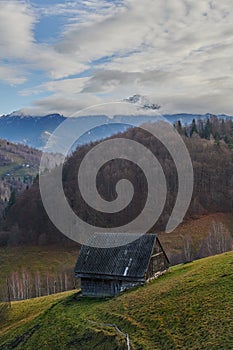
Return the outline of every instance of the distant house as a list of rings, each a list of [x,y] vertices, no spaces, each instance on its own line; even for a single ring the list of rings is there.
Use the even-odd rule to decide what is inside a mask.
[[[125,290],[136,286],[145,284],[147,280],[152,278],[157,274],[166,270],[169,266],[169,261],[157,236],[153,234],[147,234],[141,236],[135,235],[135,240],[131,243],[124,245],[111,248],[98,248],[91,246],[83,245],[75,267],[75,276],[81,279],[81,288],[83,296],[100,297],[114,296]],[[93,235],[93,239],[113,240],[113,234],[97,234],[97,236]],[[128,234],[121,234],[125,239],[129,238]]]

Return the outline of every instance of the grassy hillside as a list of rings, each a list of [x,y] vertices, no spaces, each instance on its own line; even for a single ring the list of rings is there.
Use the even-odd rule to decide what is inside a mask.
[[[0,300],[6,300],[10,294],[11,300],[19,300],[32,298],[73,289],[75,285],[78,286],[77,282],[74,278],[73,269],[78,256],[79,248],[78,246],[60,247],[62,246],[45,246],[41,247],[31,246],[17,247],[0,248],[0,260],[1,264],[0,277]]]
[[[59,272],[66,271],[70,271],[70,277],[73,273],[73,268],[77,258],[79,248],[65,245],[63,246],[52,245],[48,246],[31,246],[9,247],[0,247],[0,260],[1,264],[0,275],[0,288],[13,273],[18,272],[20,277],[25,270],[33,276],[38,273],[40,273],[42,278],[48,275],[52,276]],[[213,215],[204,216],[194,220],[190,220],[179,226],[176,230],[169,234],[165,233],[161,233],[159,236],[165,250],[172,262],[177,263],[181,261],[185,261],[184,250],[185,242],[190,242],[190,248],[193,253],[193,258],[195,258],[202,241],[208,236],[212,229],[213,223],[222,223],[228,232],[233,232],[233,219],[232,214],[218,213]],[[215,255],[215,252],[210,253]]]
[[[204,215],[192,220],[188,220],[180,225],[171,233],[167,233],[161,232],[159,235],[160,240],[169,257],[171,261],[176,263],[183,262],[185,258],[184,254],[184,246],[188,243],[192,252],[192,259],[197,259],[199,256],[198,252],[203,241],[208,238],[209,234],[214,230],[214,225],[220,228],[217,235],[218,240],[227,233],[229,233],[229,236],[233,237],[233,215],[230,213],[216,213],[214,214]],[[213,255],[219,252],[212,251],[209,255]],[[224,252],[224,250],[220,251],[220,252]],[[226,250],[230,250],[229,248]]]
[[[0,139],[0,175],[4,177],[7,173],[9,177],[10,176],[18,176],[31,175],[35,176],[38,172],[38,168],[40,161],[41,151],[31,148],[25,145],[19,144],[14,144],[5,140]]]
[[[120,349],[127,349],[125,338],[113,328],[105,325],[110,323],[116,325],[122,331],[129,334],[132,349],[165,350],[183,349],[192,350],[204,349],[213,350],[228,350],[233,348],[233,252],[173,267],[167,274],[151,282],[144,287],[138,288],[111,299],[104,300],[81,298],[71,291],[69,297],[60,295],[22,302],[15,302],[9,312],[8,319],[1,324],[0,339],[0,349],[80,349],[84,350],[93,349],[105,350]]]
[[[4,282],[6,278],[10,276],[14,272],[20,272],[23,270],[27,270],[32,273],[40,272],[42,275],[48,273],[53,273],[67,268],[72,270],[74,266],[77,259],[78,251],[77,247],[46,246],[39,247],[34,246],[23,246],[19,247],[14,247],[0,248],[0,259],[1,263],[0,276],[0,285]]]

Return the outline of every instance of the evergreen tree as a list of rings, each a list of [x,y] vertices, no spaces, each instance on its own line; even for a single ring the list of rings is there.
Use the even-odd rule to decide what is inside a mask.
[[[220,143],[220,138],[221,140],[219,132],[216,132],[214,136],[216,146],[217,145],[221,144]]]
[[[184,134],[184,133],[181,121],[179,120],[178,119],[177,126],[177,130],[180,134]]]
[[[197,133],[198,133],[197,126],[196,125],[196,121],[194,118],[192,121],[190,133],[190,138],[192,136],[194,132]]]
[[[204,130],[204,138],[209,140],[211,135],[211,125],[210,120],[208,117],[207,119]]]

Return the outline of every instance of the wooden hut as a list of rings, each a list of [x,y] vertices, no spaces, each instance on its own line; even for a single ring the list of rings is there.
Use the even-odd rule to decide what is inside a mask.
[[[125,290],[136,286],[145,284],[147,280],[152,278],[159,273],[165,271],[169,265],[169,261],[156,234],[147,234],[142,236],[135,235],[135,239],[130,243],[124,245],[107,248],[99,248],[88,245],[83,245],[80,252],[75,269],[75,276],[81,279],[81,288],[83,296],[100,297],[114,296]],[[97,234],[99,239],[112,239],[113,234]],[[125,236],[125,241],[129,242],[129,234],[121,234],[121,239]],[[130,239],[132,239],[132,234],[130,234]]]

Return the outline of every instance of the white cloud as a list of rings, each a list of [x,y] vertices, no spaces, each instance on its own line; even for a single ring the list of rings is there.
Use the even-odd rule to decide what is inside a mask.
[[[123,6],[124,1],[118,1],[110,2],[107,0],[80,0],[78,1],[66,1],[63,3],[51,4],[47,3],[47,4],[37,8],[37,11],[40,16],[68,16],[69,21],[74,21],[85,22],[89,21],[93,17],[99,17],[108,13],[118,7]]]
[[[8,1],[2,0],[0,8],[0,57],[4,59],[6,58],[9,59],[13,58],[24,59],[29,52],[34,41],[33,34],[33,30],[35,23],[35,18],[29,6],[25,3],[21,1]]]
[[[51,93],[55,93],[64,96],[64,94],[69,95],[76,95],[81,92],[89,78],[76,78],[71,79],[68,79],[49,81],[35,87],[22,90],[21,93],[22,96],[27,96],[35,94],[39,94],[45,91],[47,91]]]
[[[233,105],[231,94],[233,83],[233,34],[232,30],[233,16],[232,0],[217,1],[187,0],[125,0],[112,2],[105,0],[83,0],[81,1],[68,1],[52,6],[51,5],[35,8],[22,1],[2,1],[0,11],[0,57],[22,61],[28,64],[28,70],[32,72],[39,69],[46,74],[51,81],[23,91],[22,94],[39,93],[44,90],[51,94],[47,99],[35,101],[36,107],[52,109],[57,105],[57,110],[69,113],[81,104],[108,99],[120,99],[135,93],[154,96],[157,103],[163,104],[169,112],[187,111],[207,111],[232,113]],[[68,16],[61,35],[56,44],[35,42],[34,24],[40,20],[40,16],[57,16]],[[17,71],[21,66],[9,66],[9,62],[0,75],[3,79],[7,68],[11,70],[8,81],[23,82],[25,78]],[[90,76],[83,78],[77,78],[77,74],[87,70]]]
[[[57,79],[81,72],[88,68],[88,65],[65,53],[61,54],[56,51],[53,47],[46,44],[38,44],[35,39],[34,34],[35,24],[38,19],[35,11],[29,3],[24,1],[1,1],[0,12],[0,64],[2,68],[6,65],[5,60],[8,66],[14,67],[15,72],[17,67],[19,71],[23,68],[20,66],[27,64],[27,70],[31,72],[39,69],[45,72],[53,79]]]
[[[26,78],[16,70],[12,67],[8,65],[3,65],[5,66],[0,66],[0,80],[2,80],[10,84],[11,85],[16,85],[24,83],[26,80]]]
[[[56,47],[59,53],[68,52],[84,61],[99,60],[98,68],[86,83],[83,92],[96,93],[109,93],[118,97],[126,94],[139,93],[153,95],[162,101],[176,98],[179,103],[165,103],[172,106],[173,111],[183,110],[187,107],[191,108],[193,102],[193,107],[204,112],[210,108],[214,111],[212,103],[216,105],[216,110],[221,109],[229,114],[233,109],[230,103],[220,103],[225,94],[229,95],[233,80],[232,71],[233,65],[232,61],[233,49],[232,44],[233,36],[231,28],[233,20],[232,4],[229,0],[224,0],[220,3],[216,1],[205,2],[201,1],[181,0],[176,1],[170,0],[164,2],[151,0],[139,1],[128,0],[112,17],[107,16],[101,22],[91,23],[84,27],[78,23],[68,28],[62,40]],[[196,106],[199,97],[200,105]],[[217,78],[214,85],[212,80]],[[185,103],[185,98],[190,104]],[[102,64],[100,58],[104,58]],[[215,83],[221,81],[220,85]]]
[[[64,33],[62,41],[56,46],[56,50],[61,53],[66,52],[77,55],[80,59],[89,61],[99,59],[108,55],[123,54],[140,47],[142,43],[148,26],[145,26],[144,30],[140,22],[141,18],[135,12],[135,7],[129,6],[120,7],[117,11],[107,13],[102,19],[102,21],[97,20],[89,23],[89,22],[85,25],[78,23],[68,27],[68,30]]]
[[[25,2],[19,1],[8,1],[2,0],[0,8],[0,79],[12,85],[23,84],[26,80],[27,74],[23,66],[23,62],[29,53],[34,41],[33,34],[33,28],[35,23],[35,19],[29,6]]]
[[[76,98],[67,95],[63,96],[55,94],[54,95],[40,100],[36,100],[34,104],[35,108],[32,108],[31,111],[35,116],[36,112],[38,115],[48,113],[46,114],[53,113],[60,113],[66,116],[71,116],[81,110],[87,107],[98,104],[102,102],[99,98],[93,95],[87,94],[77,95]]]
[[[227,95],[224,91],[220,93],[202,94],[197,95],[185,94],[170,95],[168,100],[165,95],[161,97],[160,100],[163,106],[163,114],[174,112],[185,113],[189,112],[190,113],[201,113],[199,114],[206,113],[220,114],[224,113],[232,115],[232,99],[229,92]]]

